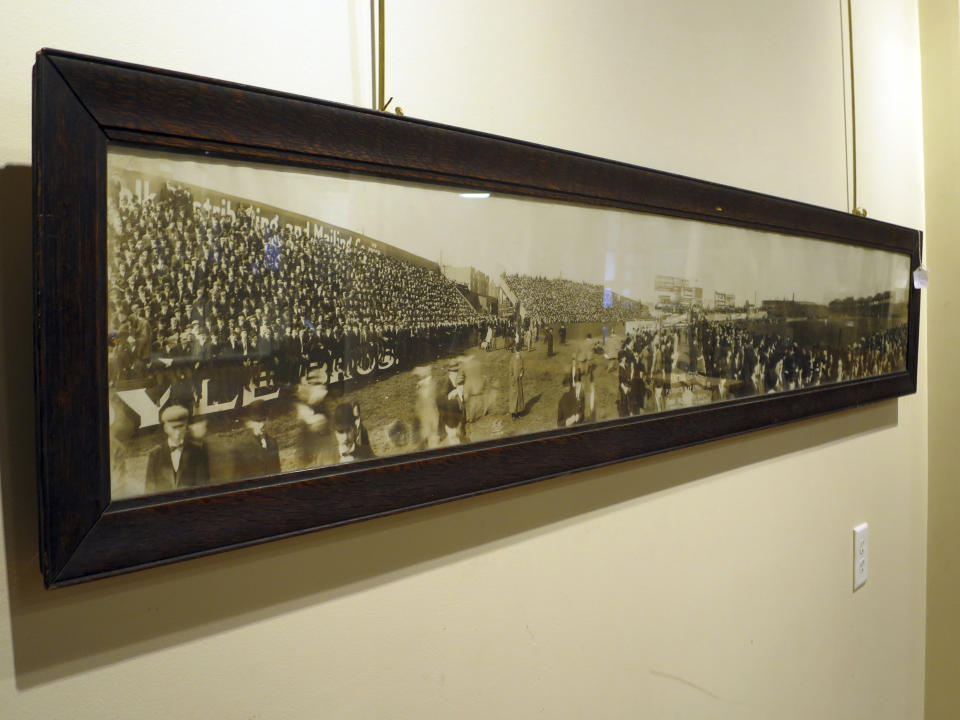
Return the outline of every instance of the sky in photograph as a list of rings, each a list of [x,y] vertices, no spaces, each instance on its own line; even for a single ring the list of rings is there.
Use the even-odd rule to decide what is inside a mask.
[[[466,199],[459,195],[470,188],[448,188],[376,180],[360,175],[335,174],[209,159],[195,161],[186,156],[123,150],[109,152],[109,167],[157,175],[279,208],[350,230],[446,265],[474,267],[496,279],[503,272],[566,278],[602,285],[622,295],[647,302],[656,300],[655,275],[682,277],[703,288],[705,304],[712,304],[714,292],[734,293],[738,304],[776,298],[792,298],[824,303],[832,299],[908,288],[909,257],[841,244],[668,217],[499,195],[483,199]]]

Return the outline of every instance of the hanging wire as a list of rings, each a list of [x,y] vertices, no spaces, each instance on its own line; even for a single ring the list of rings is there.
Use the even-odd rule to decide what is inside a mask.
[[[845,0],[838,0],[841,60],[842,97],[843,119],[844,136],[843,140],[845,161],[845,179],[846,205],[848,209],[852,208],[850,181],[850,149],[849,124],[847,102],[847,80],[845,47],[847,38],[844,29],[845,11]]]
[[[858,205],[857,144],[856,117],[854,57],[852,0],[846,0],[849,59],[850,89],[850,165],[852,172],[852,206],[851,213],[863,217],[867,216],[867,211]],[[846,102],[844,108],[846,116]]]
[[[370,0],[370,23],[371,75],[371,107],[375,110],[379,109],[377,100],[378,86],[377,77],[379,62],[378,64],[376,35],[377,19],[375,5],[375,0]]]
[[[386,103],[384,102],[385,92],[385,0],[379,0],[378,23],[378,53],[379,57],[378,70],[378,109],[382,111],[386,110]]]
[[[372,103],[373,109],[386,112],[394,98],[385,99],[385,0],[378,0],[375,7],[374,0],[370,0],[371,28],[371,71]],[[397,115],[404,115],[401,107],[395,106],[394,111]]]

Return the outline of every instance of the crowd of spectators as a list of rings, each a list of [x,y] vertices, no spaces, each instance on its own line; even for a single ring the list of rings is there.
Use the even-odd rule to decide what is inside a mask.
[[[196,386],[216,368],[222,369],[214,378],[224,397],[267,374],[272,382],[293,383],[311,366],[324,365],[332,378],[372,373],[379,366],[419,361],[475,338],[482,319],[452,283],[434,267],[418,265],[356,235],[328,229],[320,238],[265,219],[261,208],[244,202],[232,207],[195,203],[190,190],[168,182],[154,196],[141,200],[116,180],[109,203],[110,249],[108,265],[111,365],[114,382],[184,379]]]
[[[692,327],[693,342],[692,346],[697,368],[710,376],[750,382],[755,393],[797,389],[827,383],[880,375],[903,369],[906,356],[906,326],[877,331],[843,347],[823,342],[805,343],[777,334],[763,334],[729,323],[712,323],[701,321]]]
[[[756,332],[736,322],[699,320],[694,323],[671,329],[643,330],[626,337],[618,354],[620,389],[618,408],[621,416],[666,409],[666,399],[676,378],[710,388],[715,400],[800,389],[830,383],[883,375],[905,369],[907,337],[906,326],[879,330],[843,346],[821,342],[803,343],[780,334]]]
[[[558,278],[549,278],[519,274],[509,274],[504,277],[507,284],[528,313],[538,318],[541,323],[565,323],[588,322],[614,323],[640,319],[647,316],[647,311],[640,302],[615,294],[599,285]]]

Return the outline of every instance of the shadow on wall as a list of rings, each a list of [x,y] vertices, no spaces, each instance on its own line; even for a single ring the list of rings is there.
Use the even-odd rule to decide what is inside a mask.
[[[17,687],[27,688],[315,604],[518,542],[523,534],[550,532],[556,524],[590,521],[589,515],[729,470],[897,424],[897,400],[604,469],[596,470],[326,531],[54,591],[43,589],[38,560],[31,305],[31,169],[23,166],[0,167],[0,222],[3,260],[0,264],[0,463],[0,480],[14,659]]]

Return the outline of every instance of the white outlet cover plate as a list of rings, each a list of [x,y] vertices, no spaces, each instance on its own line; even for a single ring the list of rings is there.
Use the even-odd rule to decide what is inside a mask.
[[[868,574],[869,546],[868,548],[869,528],[867,523],[861,523],[853,528],[854,546],[854,566],[853,570],[854,574],[854,580],[853,587],[854,591],[863,586],[867,580]]]

